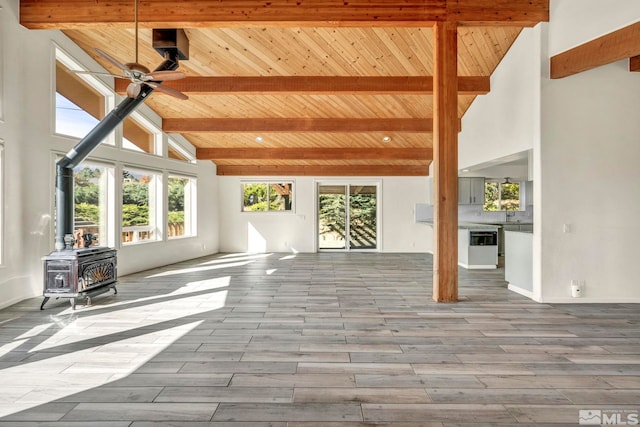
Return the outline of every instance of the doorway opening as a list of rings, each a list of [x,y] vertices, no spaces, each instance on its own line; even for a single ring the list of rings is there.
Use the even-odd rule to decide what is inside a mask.
[[[378,249],[378,184],[318,184],[317,192],[318,226],[318,250],[326,250],[343,251],[360,250],[365,251]]]

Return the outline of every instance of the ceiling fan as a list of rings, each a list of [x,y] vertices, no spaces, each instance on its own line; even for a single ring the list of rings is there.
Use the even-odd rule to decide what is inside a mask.
[[[98,54],[122,71],[123,75],[85,71],[76,71],[76,73],[84,74],[105,75],[123,79],[128,79],[132,82],[127,86],[126,95],[130,98],[135,98],[139,95],[143,85],[147,85],[159,91],[179,99],[186,100],[188,96],[177,90],[162,84],[162,81],[175,80],[181,79],[185,77],[184,73],[177,71],[155,71],[151,72],[148,68],[138,62],[138,47],[139,43],[138,32],[138,0],[135,0],[135,62],[128,62],[123,64],[105,52],[97,48],[93,48]]]

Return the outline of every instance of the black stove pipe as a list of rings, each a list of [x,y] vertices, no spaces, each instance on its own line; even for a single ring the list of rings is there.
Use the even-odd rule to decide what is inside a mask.
[[[73,169],[79,164],[132,112],[139,106],[154,89],[148,85],[142,85],[140,93],[136,98],[126,98],[112,111],[108,114],[80,141],[61,159],[56,164],[56,225],[55,248],[58,251],[65,249],[72,249],[73,245],[72,237],[74,230],[74,184]],[[166,59],[153,71],[172,71],[178,68],[177,61]],[[66,242],[65,236],[72,236]]]

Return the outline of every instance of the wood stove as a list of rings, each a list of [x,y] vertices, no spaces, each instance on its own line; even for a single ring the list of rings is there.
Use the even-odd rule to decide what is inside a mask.
[[[76,301],[81,299],[91,303],[91,297],[108,291],[112,288],[117,295],[117,258],[115,249],[104,247],[88,247],[55,251],[43,258],[44,262],[44,289],[43,293],[44,299],[40,307],[41,311],[51,297],[62,298],[70,298],[71,308],[75,309]]]
[[[90,300],[92,296],[106,292],[112,288],[116,294],[117,268],[116,250],[104,247],[73,248],[76,241],[74,237],[74,181],[73,168],[77,166],[139,105],[159,86],[146,83],[140,89],[139,94],[133,98],[127,97],[101,120],[96,126],[63,157],[56,162],[56,222],[55,251],[44,258],[44,299],[41,305],[41,310],[51,297],[70,299],[72,309],[75,309],[77,299]],[[178,67],[178,57],[170,53],[154,71],[175,71]],[[157,84],[162,82],[154,80]]]

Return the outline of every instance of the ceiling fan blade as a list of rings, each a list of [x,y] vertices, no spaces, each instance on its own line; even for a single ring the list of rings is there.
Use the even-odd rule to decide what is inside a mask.
[[[129,98],[137,98],[140,93],[141,89],[141,85],[137,83],[131,83],[127,86],[126,93]]]
[[[125,79],[129,79],[127,76],[117,75],[109,73],[102,72],[84,71],[71,70],[72,73],[77,74],[83,74],[99,76],[104,76],[118,78]]]
[[[187,100],[188,96],[185,94],[177,90],[167,86],[165,86],[161,84],[153,82],[146,82],[144,83],[155,89],[169,95],[182,100]]]
[[[157,80],[161,81],[176,80],[186,77],[184,73],[179,71],[154,71],[146,74],[146,78],[149,78],[149,80]]]
[[[118,68],[122,70],[129,70],[129,68],[112,57],[108,54],[101,50],[97,48],[93,49],[101,56],[112,64]]]

